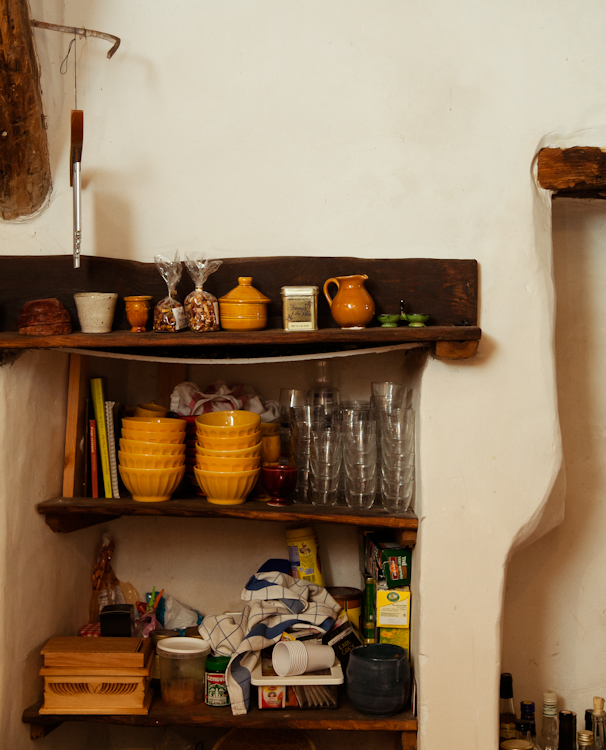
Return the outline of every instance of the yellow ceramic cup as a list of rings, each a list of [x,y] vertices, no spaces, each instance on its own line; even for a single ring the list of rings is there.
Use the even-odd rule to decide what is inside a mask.
[[[135,416],[140,417],[165,417],[168,411],[166,407],[159,405],[153,401],[147,404],[140,404],[136,407]]]
[[[262,435],[261,440],[262,445],[261,454],[261,459],[263,464],[268,463],[275,463],[279,461],[280,453],[280,435]]]

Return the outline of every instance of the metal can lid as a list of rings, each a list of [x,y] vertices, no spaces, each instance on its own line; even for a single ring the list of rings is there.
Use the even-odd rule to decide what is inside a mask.
[[[501,742],[500,746],[501,750],[533,750],[532,744],[525,740],[521,739],[512,739]]]
[[[592,731],[583,730],[578,732],[578,747],[590,747],[594,745],[594,736]]]
[[[327,587],[328,592],[335,600],[350,601],[359,601],[362,599],[364,591],[350,587],[343,587],[335,586],[333,587]]]
[[[319,289],[317,286],[313,286],[285,286],[281,287],[281,292],[282,296],[286,297],[301,296],[311,296],[318,295]]]
[[[206,672],[211,672],[224,673],[230,661],[231,657],[218,655],[216,656],[208,656],[206,660]]]

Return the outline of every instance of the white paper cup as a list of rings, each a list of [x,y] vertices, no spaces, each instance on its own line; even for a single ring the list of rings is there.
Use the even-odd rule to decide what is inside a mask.
[[[320,645],[310,644],[305,646],[307,653],[307,663],[305,672],[313,672],[332,668],[335,661],[335,654],[333,648],[327,645]]]
[[[272,657],[272,666],[277,675],[282,677],[300,675],[305,673],[307,665],[307,651],[305,645],[299,641],[280,641],[274,646]]]
[[[86,292],[74,294],[74,297],[81,329],[83,333],[107,333],[111,331],[118,294],[116,293]]]

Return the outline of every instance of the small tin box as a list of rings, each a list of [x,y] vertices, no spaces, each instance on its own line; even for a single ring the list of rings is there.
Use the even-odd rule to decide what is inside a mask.
[[[285,331],[318,330],[317,319],[317,303],[319,290],[317,286],[285,286],[281,288],[281,293],[283,304],[283,325]]]

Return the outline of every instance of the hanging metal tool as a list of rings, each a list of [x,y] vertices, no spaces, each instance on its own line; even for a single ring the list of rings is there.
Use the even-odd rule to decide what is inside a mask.
[[[81,231],[82,227],[81,212],[81,163],[83,140],[83,110],[71,110],[71,136],[70,159],[71,170],[70,173],[70,182],[73,192],[73,263],[75,269],[80,267],[81,240],[82,236]]]
[[[67,71],[67,63],[73,44],[74,48],[74,86],[75,108],[71,112],[70,165],[70,183],[73,193],[73,268],[80,268],[82,233],[81,189],[81,163],[83,143],[83,111],[78,109],[77,102],[77,52],[76,48],[78,34],[82,37],[90,36],[100,38],[113,43],[113,45],[107,54],[108,59],[114,55],[120,44],[120,39],[112,35],[83,28],[64,26],[31,20],[31,25],[37,27],[61,32],[74,34],[74,38],[70,44],[66,55],[59,70],[64,75]]]

